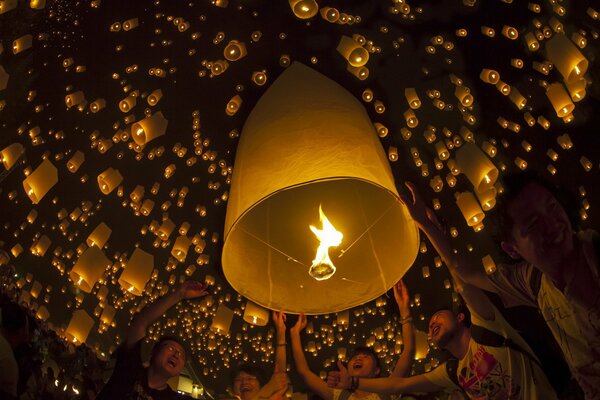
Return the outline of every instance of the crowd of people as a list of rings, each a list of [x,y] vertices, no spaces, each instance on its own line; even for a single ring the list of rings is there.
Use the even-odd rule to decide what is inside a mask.
[[[52,400],[83,399],[93,399],[103,385],[102,374],[106,363],[97,358],[94,352],[84,344],[77,346],[68,344],[41,320],[37,319],[26,305],[18,303],[20,289],[4,280],[0,284],[1,289],[0,294],[0,399],[13,399],[17,398],[25,400],[44,399]]]
[[[506,307],[525,305],[539,309],[555,339],[578,387],[569,393],[560,393],[561,398],[600,399],[600,280],[599,275],[600,241],[595,230],[579,231],[552,187],[532,175],[519,174],[504,177],[505,193],[495,210],[501,248],[516,261],[512,264],[500,265],[495,273],[487,276],[482,269],[470,266],[464,257],[453,250],[444,230],[432,210],[428,209],[414,185],[406,183],[412,197],[400,196],[413,219],[433,245],[448,267],[463,301],[451,309],[440,309],[429,318],[429,337],[432,343],[449,354],[448,360],[429,372],[411,376],[415,347],[414,327],[410,310],[409,289],[400,281],[393,287],[405,346],[390,376],[382,378],[378,356],[369,347],[359,347],[324,380],[308,368],[302,343],[302,333],[307,324],[307,317],[302,313],[288,331],[286,314],[274,311],[273,318],[276,331],[276,358],[270,381],[264,382],[264,372],[252,366],[242,364],[231,379],[232,393],[240,400],[283,400],[287,389],[286,358],[289,341],[296,371],[313,394],[322,400],[384,400],[391,395],[446,392],[450,398],[499,399],[558,399],[558,395],[547,377],[554,365],[544,365],[528,344],[506,320],[484,291],[498,294]],[[178,338],[165,335],[154,345],[148,366],[144,368],[140,347],[148,326],[181,300],[203,297],[208,293],[205,284],[189,281],[147,307],[134,317],[123,343],[119,349],[113,374],[95,398],[103,400],[126,399],[179,399],[183,397],[168,386],[167,381],[182,372],[186,359],[185,348]],[[25,398],[64,398],[52,397],[79,376],[80,392],[90,387],[90,398],[94,398],[99,382],[94,379],[101,365],[85,357],[76,358],[89,364],[79,365],[80,375],[72,375],[66,370],[43,369],[44,359],[33,359],[26,375],[19,374],[18,385],[34,395]],[[68,350],[52,333],[35,327],[37,322],[29,316],[23,317],[10,305],[3,313],[0,349],[4,354],[8,345],[15,353],[14,359],[19,360],[19,348],[29,342],[32,348],[49,339],[64,353]],[[16,395],[22,390],[8,385],[1,379],[3,391]],[[86,353],[85,346],[80,346],[76,351]],[[34,332],[38,332],[36,338],[29,341]]]

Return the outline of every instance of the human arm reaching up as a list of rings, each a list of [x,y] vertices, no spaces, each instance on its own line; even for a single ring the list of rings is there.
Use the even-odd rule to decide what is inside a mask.
[[[287,367],[286,362],[286,324],[285,326],[286,317],[285,313],[279,311],[273,311],[272,315],[276,330],[276,345],[275,360],[276,366],[275,371],[285,372]]]
[[[400,312],[400,322],[402,326],[402,335],[404,346],[402,353],[395,366],[390,376],[395,377],[404,377],[409,375],[411,370],[416,350],[414,327],[411,314],[410,316],[410,303],[408,291],[402,280],[400,280],[393,286],[394,296]]]
[[[376,393],[401,394],[419,392],[438,392],[444,388],[433,383],[422,374],[408,377],[398,377],[392,376],[385,378],[359,378],[357,377],[351,378],[348,373],[347,368],[338,360],[339,376],[336,383],[336,388],[344,390],[357,389],[362,391]],[[352,388],[352,379],[354,379],[354,387]]]
[[[454,254],[449,241],[442,229],[433,211],[426,206],[413,183],[405,182],[412,195],[412,202],[408,197],[401,195],[400,198],[419,227],[425,234],[446,264],[464,300],[470,308],[485,319],[493,319],[494,311],[491,301],[480,289],[496,292],[495,288],[489,280],[482,269],[469,268],[465,256],[458,254]]]
[[[303,350],[300,336],[300,332],[305,329],[307,322],[306,316],[304,314],[300,314],[296,323],[290,330],[290,338],[292,346],[292,353],[294,358],[296,369],[298,373],[312,392],[316,394],[324,400],[333,400],[333,390],[317,375],[310,370]]]
[[[130,348],[137,342],[145,336],[147,327],[164,314],[173,306],[182,300],[195,298],[204,296],[208,293],[206,285],[195,281],[186,281],[174,291],[163,296],[145,308],[133,318],[129,329],[127,333],[125,345]]]

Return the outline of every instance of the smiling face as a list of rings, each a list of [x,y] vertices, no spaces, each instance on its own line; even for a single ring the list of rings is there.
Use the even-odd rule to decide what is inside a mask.
[[[233,383],[233,391],[235,395],[240,397],[243,400],[248,400],[254,397],[259,392],[261,387],[260,384],[259,379],[255,376],[244,371],[240,371],[235,377]]]
[[[572,227],[567,214],[554,195],[541,185],[533,182],[526,185],[510,203],[507,208],[507,214],[512,222],[511,239],[502,243],[503,249],[514,258],[521,258],[534,265],[543,271],[550,271],[553,267],[563,264],[566,258],[572,254],[574,247],[572,231]]]
[[[376,360],[372,354],[365,352],[359,352],[351,357],[348,363],[348,372],[350,376],[365,377],[373,377],[378,375],[380,371]]]
[[[186,355],[182,345],[175,341],[171,340],[165,340],[157,344],[158,348],[154,349],[151,361],[151,364],[154,369],[162,372],[166,376],[172,377],[180,374],[185,364]]]
[[[429,330],[428,335],[431,341],[438,347],[444,349],[453,338],[457,336],[461,327],[460,322],[464,317],[464,314],[460,314],[456,316],[449,310],[442,310],[435,313],[431,318],[429,324]]]

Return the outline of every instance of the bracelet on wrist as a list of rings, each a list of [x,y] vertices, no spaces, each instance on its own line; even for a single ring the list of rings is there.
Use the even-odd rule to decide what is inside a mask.
[[[279,343],[278,342],[277,347],[283,346],[286,346],[287,343],[285,342],[281,343]]]
[[[401,318],[400,323],[402,325],[406,324],[407,323],[412,322],[413,320],[412,316],[409,314],[407,317]]]

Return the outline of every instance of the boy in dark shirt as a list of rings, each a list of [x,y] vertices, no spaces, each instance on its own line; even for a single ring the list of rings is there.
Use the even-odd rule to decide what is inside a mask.
[[[181,395],[174,391],[168,386],[167,381],[180,374],[185,364],[186,358],[185,349],[177,338],[169,336],[163,336],[156,344],[152,350],[150,364],[147,368],[143,366],[141,358],[141,342],[145,336],[147,327],[166,312],[170,308],[182,300],[201,297],[207,294],[206,286],[198,282],[186,281],[177,290],[164,296],[146,308],[133,319],[125,342],[118,351],[117,360],[113,374],[105,386],[98,395],[97,400],[114,400],[118,399],[135,400],[177,400],[189,398]]]

